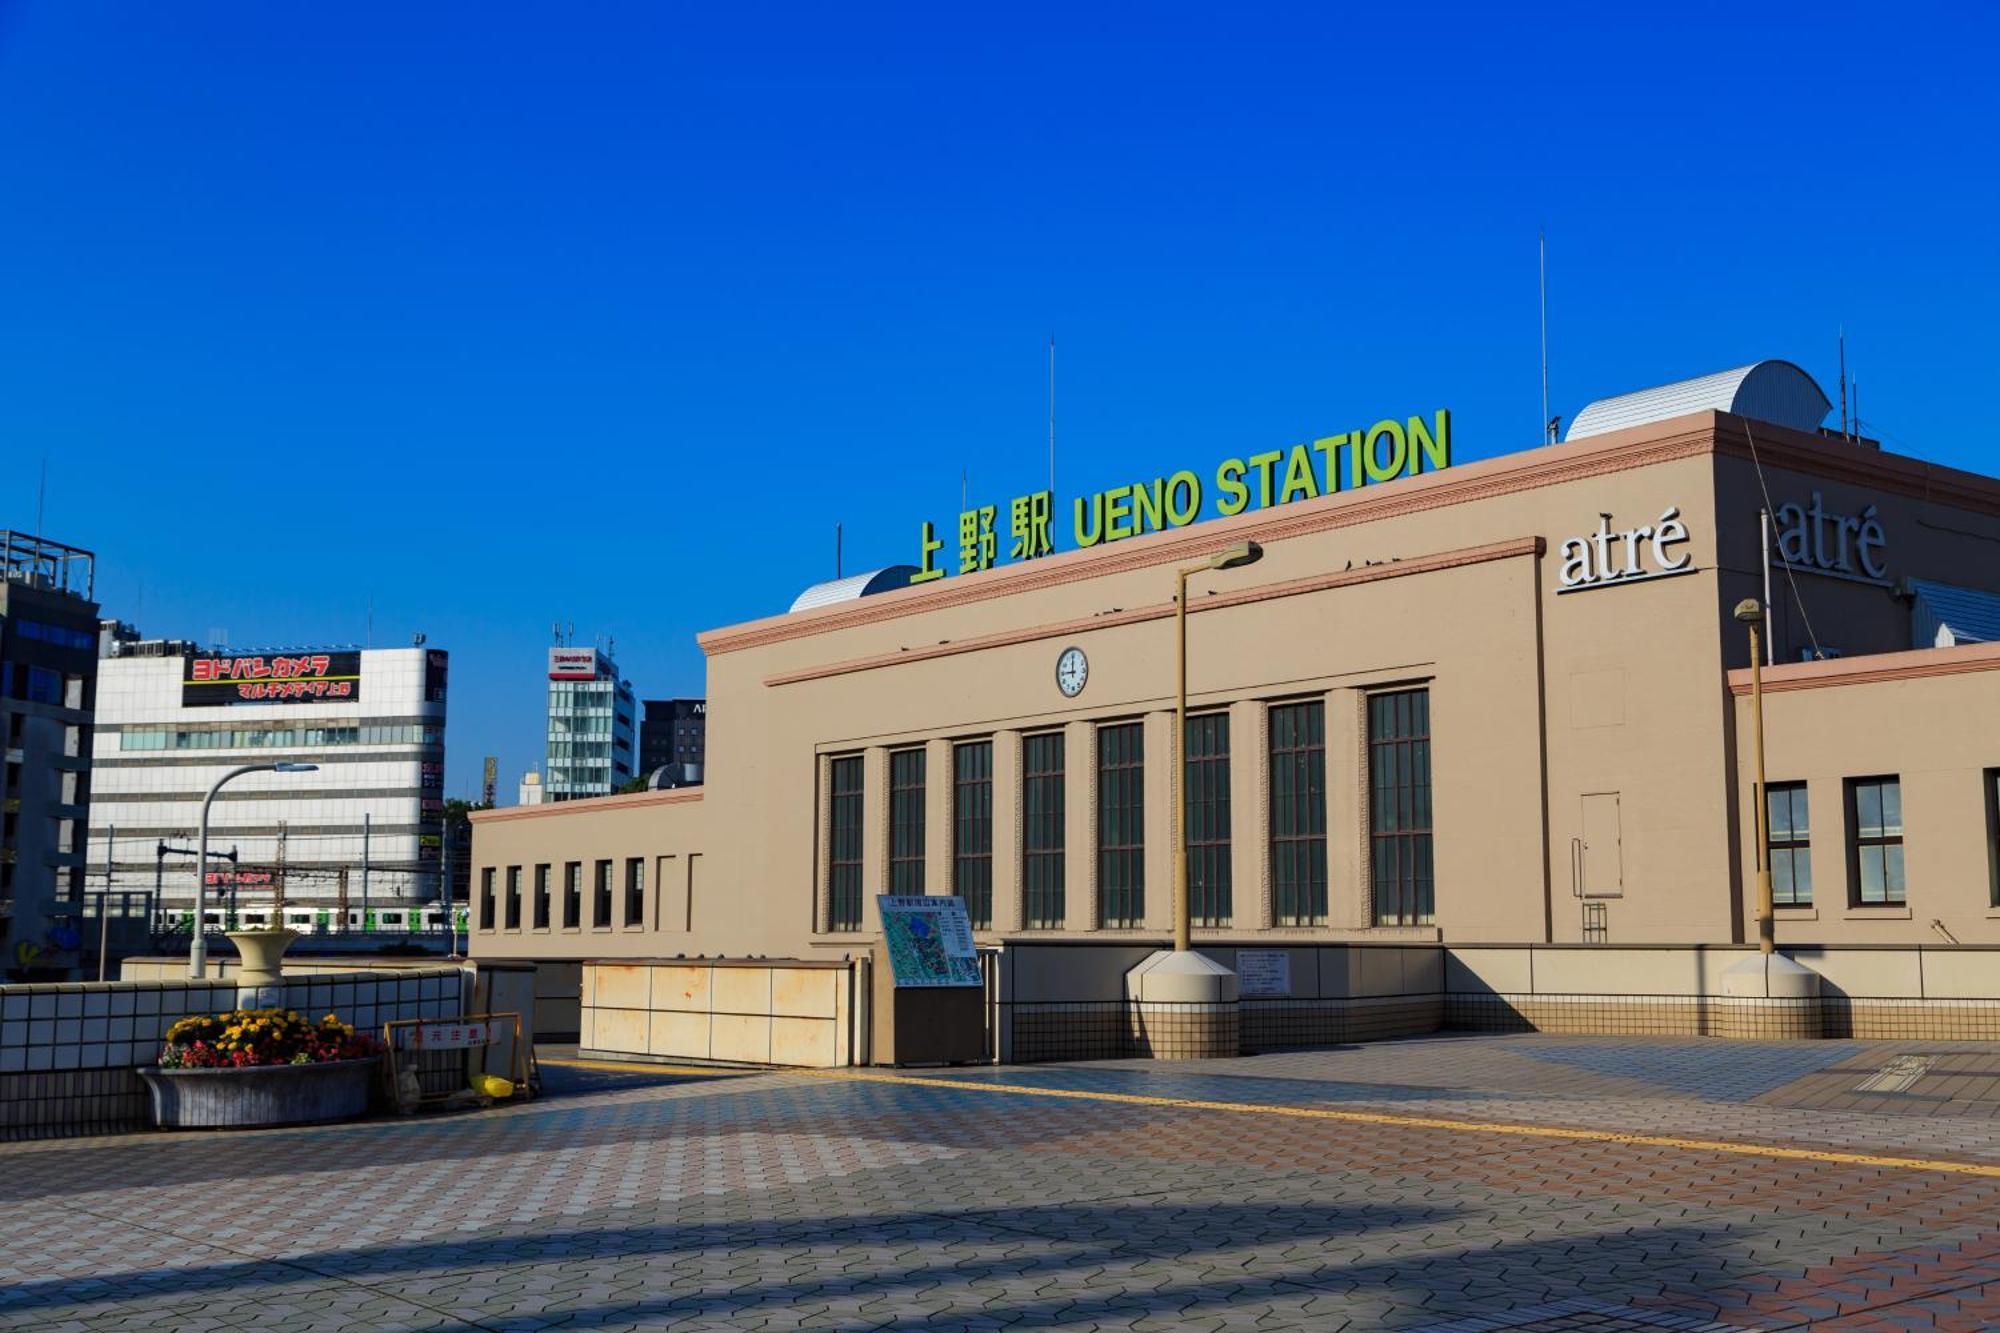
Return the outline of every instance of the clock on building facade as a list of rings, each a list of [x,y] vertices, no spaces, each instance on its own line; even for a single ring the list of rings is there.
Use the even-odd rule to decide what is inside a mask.
[[[1056,665],[1056,681],[1061,692],[1066,697],[1075,698],[1082,692],[1087,681],[1089,668],[1086,656],[1079,647],[1067,647],[1060,655]]]

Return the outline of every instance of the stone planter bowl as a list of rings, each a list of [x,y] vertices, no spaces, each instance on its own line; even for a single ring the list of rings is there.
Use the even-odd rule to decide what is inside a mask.
[[[312,1064],[190,1069],[142,1068],[137,1071],[151,1091],[155,1124],[163,1128],[249,1128],[330,1122],[352,1118],[366,1112],[381,1060],[372,1058]]]

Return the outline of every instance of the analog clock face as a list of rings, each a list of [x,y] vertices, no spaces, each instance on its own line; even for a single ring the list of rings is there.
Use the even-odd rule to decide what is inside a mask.
[[[1069,647],[1060,654],[1056,667],[1056,681],[1063,695],[1073,698],[1079,695],[1085,687],[1088,675],[1088,661],[1082,650],[1075,647]]]

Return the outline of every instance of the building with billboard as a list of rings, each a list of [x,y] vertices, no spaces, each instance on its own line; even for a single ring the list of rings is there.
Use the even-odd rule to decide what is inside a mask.
[[[667,977],[665,959],[795,959],[816,966],[866,955],[880,939],[876,895],[956,894],[992,960],[1001,1049],[1021,1058],[1130,1052],[1145,1041],[1128,992],[1134,970],[1173,936],[1176,820],[1183,809],[1193,946],[1240,976],[1243,1043],[1268,1045],[1464,1025],[1611,1031],[2000,1036],[2000,646],[1977,640],[2000,620],[2000,481],[1897,454],[1823,424],[1829,400],[1797,366],[1770,362],[1592,404],[1560,443],[1454,463],[1448,413],[1388,417],[1354,431],[1203,463],[1084,496],[1003,498],[919,530],[914,574],[895,589],[801,598],[805,608],[701,634],[718,743],[703,788],[475,817],[475,956],[602,961],[604,990],[585,973],[585,1046],[661,1055],[748,1058],[728,1023],[679,1023],[685,995],[724,995],[724,977]],[[1793,994],[1759,958],[1759,869],[1770,866],[1776,948],[1813,978]],[[1185,625],[1188,719],[1175,736],[1177,627]],[[1757,787],[1753,687],[1763,711],[1768,784]],[[770,1009],[756,1033],[774,1051],[793,1018]],[[543,911],[521,886],[578,886]],[[1746,601],[1768,658],[1752,680]],[[1738,963],[1755,970],[1761,992],[1732,989]]]
[[[97,675],[97,606],[94,599],[94,557],[87,551],[26,534],[0,530],[0,951],[0,973],[17,980],[64,979],[79,961],[84,908],[85,837],[91,799],[91,739]]]
[[[640,771],[659,788],[700,784],[705,760],[706,703],[704,699],[644,700],[640,736]]]
[[[263,652],[225,652],[177,640],[147,640],[123,626],[105,638],[93,764],[100,777],[90,844],[92,875],[124,887],[160,886],[159,914],[169,923],[191,919],[195,885],[193,856],[203,800],[220,777],[243,765],[295,761],[319,766],[307,773],[251,773],[228,783],[211,807],[210,852],[236,855],[209,868],[208,924],[284,922],[311,931],[354,929],[397,931],[426,928],[440,898],[448,654],[438,649],[302,648]]]
[[[544,801],[557,802],[611,794],[634,778],[636,702],[632,686],[621,678],[614,659],[601,649],[558,646],[548,649],[547,746],[542,792]]]

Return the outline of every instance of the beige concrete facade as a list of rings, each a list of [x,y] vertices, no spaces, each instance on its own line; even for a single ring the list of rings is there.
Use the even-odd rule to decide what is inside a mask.
[[[1948,943],[2000,943],[1990,818],[1977,779],[2000,764],[2000,673],[1929,674],[1934,663],[1989,659],[1971,648],[1910,651],[1910,613],[1892,586],[1909,575],[2000,593],[2000,483],[1825,437],[1707,412],[714,631],[700,637],[708,661],[709,745],[705,788],[475,814],[473,955],[549,959],[838,958],[862,952],[875,935],[874,894],[889,891],[891,752],[924,750],[924,891],[953,892],[953,745],[992,740],[992,910],[981,942],[1093,941],[1147,950],[1170,931],[1174,570],[1244,538],[1264,545],[1260,564],[1194,578],[1189,605],[1191,708],[1229,715],[1232,909],[1227,925],[1197,926],[1196,943],[1214,948],[1349,943],[1724,945],[1752,938],[1747,726],[1735,678],[1748,650],[1729,609],[1763,590],[1759,513],[1766,503],[1819,515],[1800,570],[1775,573],[1772,623],[1781,660],[1796,661],[1811,634],[1846,659],[1770,670],[1770,778],[1813,782],[1817,914],[1785,913],[1782,943]],[[1377,925],[1373,897],[1368,700],[1380,691],[1428,690],[1435,919]],[[1324,704],[1326,913],[1312,924],[1279,924],[1272,885],[1268,710],[1301,699]],[[1133,721],[1145,737],[1144,908],[1138,927],[1106,929],[1098,875],[1097,728]],[[1848,778],[1905,772],[1909,901],[1901,913],[1844,911],[1842,843],[1830,818]],[[1025,897],[1024,740],[1052,732],[1065,737],[1065,902],[1061,929],[1029,929]],[[846,757],[862,760],[860,929],[830,929],[831,771]],[[1565,590],[1577,540],[1643,575]],[[1075,699],[1057,690],[1054,662],[1071,645],[1088,654],[1089,682]],[[582,866],[580,920],[562,918],[565,866]],[[596,865],[612,864],[610,923],[593,918]],[[535,867],[549,866],[549,925],[534,925]],[[627,865],[643,866],[643,913],[627,923]],[[507,927],[506,885],[519,867],[519,926]],[[1864,660],[1892,674],[1862,679]]]
[[[1996,784],[2000,784],[2000,644],[1977,644],[1783,666],[1763,673],[1768,782],[1806,784],[1813,903],[1779,907],[1775,914],[1779,944],[1824,943],[1950,944],[1994,941],[2000,926],[2000,830],[1996,826]],[[1903,903],[1865,903],[1854,859],[1856,817],[1851,799],[1852,783],[1878,777],[1894,778],[1900,787],[1905,863]],[[1740,857],[1755,864],[1753,782],[1747,744],[1741,756]],[[1738,669],[1730,677],[1739,734],[1750,735],[1750,672]],[[2000,995],[2000,971],[1994,972],[1983,993]]]

